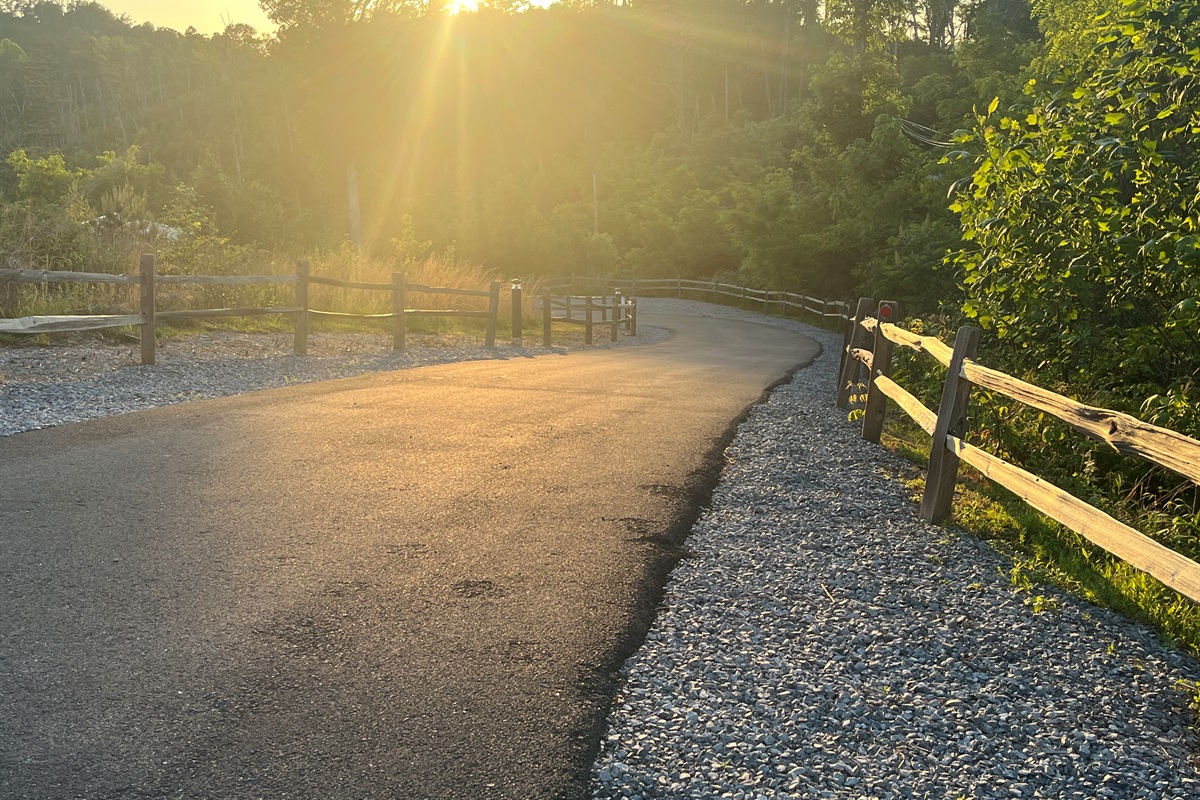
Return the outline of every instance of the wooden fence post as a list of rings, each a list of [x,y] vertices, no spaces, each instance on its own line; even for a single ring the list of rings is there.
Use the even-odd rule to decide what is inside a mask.
[[[308,309],[309,305],[309,284],[310,266],[308,261],[298,261],[297,266],[297,279],[295,297],[295,304],[299,309],[296,313],[294,324],[294,353],[298,355],[306,355],[309,319]]]
[[[490,292],[485,346],[490,348],[495,346],[496,333],[499,305],[500,281],[492,281],[490,287]]]
[[[406,348],[406,322],[404,313],[406,305],[406,275],[401,272],[393,272],[392,278],[393,340],[393,350],[404,351]]]
[[[770,290],[765,290],[763,297],[763,314],[770,314],[770,305],[772,293]]]
[[[637,336],[637,297],[630,297],[628,301],[630,305],[630,311],[629,318],[630,322],[628,331],[630,336]]]
[[[521,279],[517,278],[512,280],[511,289],[511,298],[512,320],[511,324],[512,346],[518,348],[523,347],[522,324],[523,320],[522,313],[522,292]]]
[[[851,392],[851,384],[855,382],[859,362],[850,356],[850,350],[858,346],[865,339],[866,332],[860,325],[861,321],[869,317],[876,302],[871,298],[864,297],[859,300],[855,317],[849,321],[845,333],[839,373],[839,380],[837,396],[837,407],[845,409],[849,408]]]
[[[840,355],[840,361],[838,369],[838,379],[837,394],[840,399],[843,387],[842,375],[846,372],[846,363],[848,356],[851,341],[853,337],[856,321],[853,317],[843,325],[843,343]],[[842,400],[838,399],[838,406],[845,407]]]
[[[711,292],[711,297],[710,302],[714,303],[714,304],[718,302],[718,281],[716,277],[714,277]]]
[[[143,365],[154,365],[156,361],[155,279],[156,269],[156,254],[142,254],[140,258],[140,311],[143,321],[140,329],[141,347],[141,359]]]
[[[616,297],[612,297],[613,303],[607,304],[612,306],[611,310],[611,315],[609,323],[611,326],[611,334],[610,339],[612,342],[616,342],[618,338],[619,315],[616,306]]]
[[[872,365],[868,382],[868,389],[861,436],[868,441],[879,444],[886,413],[886,397],[875,384],[875,376],[890,377],[893,347],[893,343],[883,335],[882,325],[885,321],[893,323],[898,322],[900,317],[899,305],[894,302],[884,301],[880,303],[876,318],[880,323],[876,330]]]
[[[589,345],[593,343],[593,324],[592,320],[593,314],[593,298],[589,293],[585,300],[585,343]]]
[[[920,510],[921,516],[927,522],[938,523],[950,516],[960,457],[946,447],[946,435],[964,438],[967,423],[966,416],[972,383],[959,375],[964,359],[975,357],[980,339],[980,330],[970,326],[964,326],[958,330],[944,386],[931,448],[928,473]]]
[[[551,295],[548,289],[543,291],[543,344],[546,348],[551,346],[552,322]]]
[[[681,277],[677,276],[676,283],[676,296],[678,299],[682,299],[682,288]]]

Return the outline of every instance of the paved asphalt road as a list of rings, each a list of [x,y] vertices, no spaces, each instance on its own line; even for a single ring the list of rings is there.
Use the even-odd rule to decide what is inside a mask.
[[[774,328],[727,320],[661,316],[644,321],[674,330],[671,340],[651,346],[424,368],[261,392],[0,438],[0,794],[1,798],[269,798],[521,798],[582,798],[619,665],[642,635],[680,542],[714,483],[732,423],[766,388],[818,352],[812,340]]]

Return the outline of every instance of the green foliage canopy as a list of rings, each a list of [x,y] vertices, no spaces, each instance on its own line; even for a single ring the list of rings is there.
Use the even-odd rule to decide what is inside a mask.
[[[1156,395],[1149,405],[1161,421],[1197,431],[1195,382],[1200,373],[1200,148],[1200,3],[1122,0],[1120,15],[1103,19],[1095,43],[1101,69],[1069,68],[1045,89],[1031,81],[1026,104],[998,115],[995,102],[963,142],[979,154],[975,176],[956,199],[969,246],[953,260],[962,273],[967,296],[965,313],[997,337],[1010,366],[1057,376],[1079,389],[1118,390],[1130,399]]]
[[[1010,24],[1031,26],[1022,0],[851,0],[823,5],[811,0],[657,0],[626,4],[586,0],[533,9],[521,0],[485,2],[479,11],[448,16],[438,0],[263,0],[280,29],[272,38],[239,24],[211,37],[135,25],[91,2],[0,2],[0,156],[22,150],[33,166],[21,166],[28,183],[37,166],[72,191],[74,219],[106,218],[105,238],[119,222],[152,220],[240,247],[264,246],[286,251],[339,247],[350,228],[370,252],[408,261],[411,240],[509,274],[605,273],[710,277],[727,274],[773,288],[847,297],[862,288],[892,292],[909,287],[920,304],[933,304],[946,287],[923,261],[958,243],[943,202],[953,171],[937,167],[934,146],[914,144],[896,120],[906,116],[944,132],[959,126],[992,62],[1012,42]],[[0,232],[0,256],[43,265],[63,249],[38,246],[41,238],[75,241],[80,227],[29,225],[21,209],[33,204],[52,217],[62,206],[48,185],[36,201],[19,193],[17,169],[0,164],[0,196],[11,206]],[[1014,73],[1021,65],[1015,55],[1002,65]]]

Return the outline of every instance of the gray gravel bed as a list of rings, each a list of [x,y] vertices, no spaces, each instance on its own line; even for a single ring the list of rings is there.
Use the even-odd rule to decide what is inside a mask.
[[[826,353],[752,412],[726,453],[728,463],[711,503],[694,528],[645,645],[623,666],[623,684],[593,771],[594,798],[1105,798],[1200,798],[1200,738],[1189,692],[1181,682],[1200,680],[1200,665],[1162,644],[1145,628],[1046,586],[1018,594],[1009,579],[1012,564],[980,541],[923,523],[899,477],[912,466],[863,440],[832,403],[839,337],[808,328]]]
[[[393,370],[472,360],[514,358],[560,354],[583,348],[582,333],[556,334],[555,347],[541,347],[540,336],[525,338],[526,347],[516,348],[504,341],[489,349],[478,338],[410,335],[410,345],[403,354],[392,350],[390,337],[370,334],[310,334],[308,356],[292,355],[292,335],[224,332],[189,335],[160,342],[156,365],[141,365],[139,344],[117,344],[93,338],[67,344],[0,347],[0,436],[194,400],[234,395],[268,388],[354,376],[367,372]],[[665,329],[642,325],[636,337],[621,336],[617,343],[601,342],[588,349],[656,342],[669,335]]]

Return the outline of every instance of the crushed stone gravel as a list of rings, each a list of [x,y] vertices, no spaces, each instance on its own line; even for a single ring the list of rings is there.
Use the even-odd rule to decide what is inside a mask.
[[[808,328],[824,345],[824,355],[754,409],[725,453],[727,464],[711,502],[693,529],[645,643],[623,666],[623,680],[593,770],[593,798],[733,798],[737,800],[772,798],[1113,798],[1200,798],[1200,745],[1194,695],[1200,664],[1162,643],[1148,629],[1048,586],[1018,594],[1009,579],[1012,563],[978,539],[923,523],[900,477],[913,467],[887,451],[864,442],[833,401],[840,336]]]
[[[536,356],[584,349],[582,330],[556,334],[553,347],[542,347],[539,337],[525,337],[523,348],[498,340],[496,347],[487,348],[480,337],[409,335],[405,353],[393,351],[388,335],[310,333],[307,356],[293,355],[291,333],[251,333],[216,331],[168,338],[159,343],[156,365],[141,365],[139,344],[119,343],[93,336],[53,343],[0,347],[0,436],[193,400],[221,397],[288,385],[341,378],[369,372],[402,369],[461,361]],[[599,341],[588,349],[651,343],[670,335],[665,329],[641,325],[635,338],[621,334],[617,342]]]

